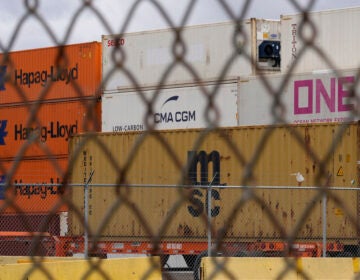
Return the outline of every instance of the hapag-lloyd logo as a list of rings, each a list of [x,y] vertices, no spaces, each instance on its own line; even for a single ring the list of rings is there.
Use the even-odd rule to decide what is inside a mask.
[[[7,120],[0,120],[0,145],[3,145],[7,144],[5,143],[5,139],[8,134],[7,129]]]
[[[67,68],[60,68],[56,66],[50,66],[50,68],[46,70],[41,70],[37,71],[27,72],[22,69],[14,69],[14,83],[17,85],[30,87],[35,84],[39,84],[44,87],[48,82],[63,82],[66,84],[73,80],[78,80],[78,63],[75,66]]]
[[[0,91],[4,91],[5,89],[5,79],[7,66],[5,65],[1,65],[0,68]]]
[[[353,76],[349,76],[345,77],[334,77],[329,79],[329,87],[325,87],[323,79],[311,79],[294,81],[294,115],[315,114],[319,114],[321,113],[326,109],[321,107],[324,103],[330,112],[344,112],[353,110],[355,104],[349,103],[350,94],[349,89],[354,85],[355,77]]]

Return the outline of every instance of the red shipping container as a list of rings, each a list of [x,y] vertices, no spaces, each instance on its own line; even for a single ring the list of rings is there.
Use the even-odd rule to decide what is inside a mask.
[[[62,184],[66,172],[68,161],[67,157],[61,157],[50,160],[46,160],[39,158],[30,159],[18,161],[12,160],[8,161],[0,160],[0,181],[2,184],[0,188],[0,215],[11,213],[45,213],[49,214],[67,211],[68,208],[66,203],[61,200],[64,193],[64,188],[56,184]],[[4,184],[9,180],[10,184]]]
[[[0,159],[10,159],[16,156],[21,158],[42,156],[44,157],[66,155],[68,154],[68,141],[70,136],[85,131],[99,131],[101,126],[100,117],[100,103],[95,103],[83,100],[83,101],[48,103],[41,104],[38,108],[34,107],[38,104],[34,104],[27,106],[17,106],[0,108]],[[35,115],[35,122],[31,121]],[[37,112],[32,115],[32,111]]]
[[[90,42],[80,44],[68,45],[61,47],[53,47],[11,52],[6,56],[0,53],[0,104],[26,103],[30,101],[65,99],[76,99],[101,95],[98,91],[101,81],[101,42]]]
[[[60,236],[61,213],[52,215],[48,213],[39,214],[35,213],[26,213],[22,214],[0,214],[0,232],[13,232],[17,233],[24,232],[24,233],[29,232],[29,233],[36,232],[45,232],[53,235]]]

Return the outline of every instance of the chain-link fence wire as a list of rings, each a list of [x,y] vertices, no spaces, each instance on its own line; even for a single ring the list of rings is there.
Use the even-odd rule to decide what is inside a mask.
[[[83,213],[69,196],[71,185],[70,176],[74,167],[75,159],[81,156],[81,147],[90,141],[95,141],[119,175],[115,179],[115,184],[119,185],[115,192],[116,202],[109,206],[100,226],[95,230],[84,225],[90,232],[94,244],[102,238],[102,234],[114,211],[125,208],[135,216],[150,237],[155,252],[161,251],[160,245],[163,235],[167,231],[173,217],[180,208],[191,201],[191,195],[187,188],[178,192],[176,201],[168,211],[166,218],[158,227],[158,231],[154,232],[141,206],[136,205],[129,194],[130,189],[122,186],[133,184],[133,180],[127,174],[133,163],[132,160],[148,137],[155,137],[162,147],[163,153],[167,153],[179,172],[177,185],[189,185],[190,163],[184,165],[182,161],[176,154],[176,150],[158,130],[151,120],[153,105],[158,95],[149,100],[145,97],[140,78],[124,65],[128,55],[125,48],[118,46],[113,51],[114,68],[103,80],[94,96],[101,96],[102,90],[115,71],[120,71],[128,78],[148,109],[144,119],[149,130],[139,134],[124,163],[120,165],[112,153],[94,133],[101,122],[95,113],[96,99],[88,100],[82,86],[75,81],[71,81],[71,85],[77,93],[80,99],[84,97],[83,105],[86,109],[87,117],[83,129],[88,132],[82,143],[69,156],[69,165],[65,169],[61,167],[55,154],[43,143],[39,143],[37,133],[31,134],[14,156],[9,168],[6,167],[6,160],[2,160],[0,167],[5,188],[4,201],[1,208],[4,213],[6,209],[11,209],[19,215],[26,231],[32,233],[34,227],[15,201],[16,191],[12,179],[16,171],[22,163],[26,150],[32,145],[39,145],[46,155],[46,160],[50,162],[61,179],[61,184],[53,186],[62,194],[61,198],[41,222],[35,231],[44,232],[48,231],[47,226],[64,204],[82,222]],[[41,1],[24,1],[25,13],[18,21],[16,28],[8,45],[0,44],[3,55],[2,64],[13,64],[9,55],[22,27],[31,19],[36,19],[44,28],[54,44],[59,47],[55,64],[58,69],[66,69],[70,63],[63,46],[68,44],[70,36],[76,27],[78,19],[86,11],[91,11],[92,15],[104,26],[108,34],[119,34],[118,39],[127,31],[130,22],[140,5],[146,2],[152,5],[174,33],[174,41],[169,47],[172,51],[172,61],[162,74],[161,79],[157,81],[155,94],[161,91],[175,67],[182,67],[187,70],[208,101],[206,111],[207,128],[201,131],[192,146],[195,151],[199,149],[210,133],[216,133],[220,135],[244,170],[239,176],[239,185],[246,186],[254,185],[255,178],[253,171],[272,134],[276,131],[276,126],[270,126],[259,136],[255,151],[250,158],[244,156],[244,151],[240,149],[224,131],[218,130],[219,110],[214,98],[219,94],[219,86],[210,91],[203,86],[202,75],[196,71],[192,64],[186,60],[187,46],[183,40],[183,32],[197,1],[189,1],[180,25],[176,25],[158,1],[134,1],[134,2],[123,25],[119,28],[110,25],[105,16],[94,7],[93,1],[82,1],[73,15],[63,38],[58,38],[49,25],[37,11]],[[259,71],[259,76],[272,99],[272,113],[274,124],[287,122],[284,116],[285,105],[282,101],[282,94],[293,74],[296,66],[301,60],[305,51],[311,49],[338,75],[338,66],[333,63],[332,59],[324,54],[321,46],[314,43],[318,30],[316,25],[310,20],[309,13],[316,1],[310,1],[303,7],[297,2],[288,0],[302,15],[302,21],[299,27],[299,39],[304,42],[303,47],[297,50],[297,56],[282,79],[279,87],[273,88],[266,75]],[[315,183],[318,188],[309,200],[314,202],[322,199],[325,194],[347,213],[352,226],[358,231],[357,214],[352,211],[354,205],[349,205],[328,189],[331,185],[331,178],[328,173],[327,167],[350,124],[343,123],[336,132],[331,145],[325,155],[319,156],[316,150],[311,149],[295,126],[286,126],[286,130],[290,131],[294,141],[301,145],[312,161],[317,163],[319,169]],[[224,221],[223,230],[216,238],[216,250],[220,250],[229,228],[239,214],[239,210],[250,201],[266,210],[267,217],[283,238],[291,245],[296,241],[298,233],[313,210],[317,203],[309,203],[300,216],[292,231],[287,232],[276,215],[262,197],[249,187],[242,194],[233,206],[229,219]],[[225,1],[217,1],[234,25],[233,42],[233,52],[223,64],[216,79],[219,85],[226,78],[229,69],[237,58],[242,57],[252,64],[251,54],[244,51],[239,42],[249,40],[241,25],[251,5],[251,1],[247,1],[235,12]],[[36,102],[31,102],[21,87],[13,83],[19,96],[29,111],[27,119],[28,126],[42,126],[42,120],[38,117],[38,112],[52,88],[52,83],[48,82],[41,92]],[[41,235],[34,234],[29,255],[34,257],[42,246]],[[49,279],[53,279],[41,262],[34,258],[34,267],[24,276],[24,280],[34,270],[40,269]],[[359,72],[357,71],[354,84],[349,90],[353,104],[358,104],[357,88]],[[98,272],[107,280],[107,273],[98,266],[101,261],[91,260],[92,267],[84,278],[94,271]],[[294,261],[284,257],[288,267],[277,278],[286,278],[287,271],[295,269]],[[230,279],[235,279],[223,264],[219,263],[217,269],[224,271]],[[350,117],[358,118],[358,109],[355,105]],[[208,224],[207,216],[205,212],[201,216],[204,225]],[[307,278],[306,272],[302,275]]]

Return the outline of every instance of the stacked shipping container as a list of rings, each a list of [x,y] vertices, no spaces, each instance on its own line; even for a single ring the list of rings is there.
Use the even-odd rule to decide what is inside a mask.
[[[44,184],[61,183],[67,169],[68,159],[68,141],[70,136],[79,132],[100,130],[100,116],[99,89],[101,81],[101,44],[97,42],[13,52],[0,56],[1,62],[0,129],[0,174],[2,183],[9,182],[1,193],[1,221],[11,221],[0,226],[1,230],[22,231],[40,231],[40,222],[46,221],[46,217],[50,212],[59,217],[68,210],[66,205],[60,201],[62,189],[56,186],[48,186]],[[60,233],[60,224],[49,223],[45,231]],[[37,226],[32,225],[28,228],[24,228],[24,224],[30,224],[31,220],[39,222]],[[13,183],[22,184],[14,187]]]
[[[193,83],[199,81],[218,80],[223,74],[227,77],[236,77],[240,75],[257,74],[253,62],[257,62],[257,44],[263,40],[280,40],[279,28],[280,29],[279,21],[275,21],[256,19],[242,21],[240,29],[234,22],[230,22],[184,27],[181,31],[178,43],[175,29],[168,29],[124,34],[122,38],[117,35],[106,35],[102,36],[103,56],[103,75],[105,83],[104,88],[104,93],[124,91],[132,91],[140,87],[155,87],[160,84],[167,85]],[[120,56],[122,60],[122,69],[115,69]],[[182,63],[176,60],[177,55],[181,57]],[[264,70],[274,70],[272,66],[268,67]],[[116,54],[122,50],[123,56]]]
[[[323,124],[280,126],[273,127],[270,135],[267,126],[257,126],[222,128],[204,135],[204,131],[199,129],[179,130],[163,130],[155,137],[149,135],[143,139],[141,132],[105,133],[98,134],[95,141],[88,141],[84,144],[85,136],[80,135],[71,139],[70,148],[80,153],[74,163],[73,182],[80,183],[89,178],[91,171],[95,170],[91,183],[102,187],[91,187],[89,199],[89,231],[97,233],[108,214],[109,208],[113,210],[112,215],[105,227],[101,228],[101,237],[115,236],[124,242],[128,240],[140,240],[150,242],[149,232],[156,233],[166,223],[166,231],[159,233],[165,242],[195,242],[207,240],[208,227],[202,218],[206,213],[208,190],[199,186],[208,186],[212,182],[214,192],[211,197],[212,209],[217,209],[216,214],[212,215],[213,233],[222,232],[222,228],[229,219],[232,223],[227,225],[225,242],[230,241],[239,242],[243,240],[253,241],[284,237],[266,211],[270,210],[289,235],[298,224],[304,212],[319,191],[310,188],[326,181],[331,186],[352,186],[358,183],[359,123],[351,123],[338,140],[335,149],[331,151],[332,144],[341,130],[341,124]],[[330,198],[327,202],[327,238],[340,241],[346,244],[357,244],[358,234],[355,225],[350,222],[350,216],[358,218],[359,196],[351,192],[335,192],[338,202]],[[314,201],[314,209],[306,217],[296,237],[300,240],[320,241],[322,237],[322,199]],[[83,221],[78,219],[78,214],[71,213],[69,228],[72,235],[84,235]],[[264,208],[251,194],[244,195],[243,190],[232,186],[241,186],[245,183],[249,186],[255,186],[253,192],[269,209]],[[73,192],[72,201],[78,208],[82,207],[84,199],[82,190],[78,189]],[[109,187],[119,183],[126,169],[126,181],[121,193],[118,187]],[[297,186],[298,184],[306,188],[295,190],[285,190],[278,186]],[[298,172],[306,179],[299,183],[293,175]],[[181,192],[175,185],[190,186]],[[253,163],[250,180],[246,171]],[[164,142],[166,142],[171,153],[164,152]],[[242,195],[248,197],[247,203],[241,204]],[[263,143],[262,152],[257,156],[258,146]],[[147,222],[147,227],[141,223],[138,214]],[[256,189],[256,186],[275,186],[272,188]],[[343,205],[348,206],[351,212],[344,212]],[[234,219],[230,218],[234,211],[238,211]],[[137,146],[137,153],[132,154],[133,148]],[[109,161],[108,153],[114,157]],[[129,188],[125,184],[136,185]],[[137,145],[141,137],[141,145]],[[202,141],[198,143],[200,136]]]
[[[182,37],[187,48],[185,59],[197,73],[202,82],[201,86],[196,83],[196,79],[188,69],[178,64],[173,68],[169,68],[174,60],[172,49],[174,41],[173,31],[167,30],[152,32],[126,34],[121,38],[114,36],[103,36],[103,76],[106,81],[102,105],[102,130],[106,132],[115,131],[144,130],[150,126],[156,129],[182,129],[206,127],[213,123],[219,126],[266,125],[277,123],[308,123],[352,121],[360,118],[352,113],[356,106],[356,99],[352,98],[352,90],[358,91],[357,77],[360,58],[355,46],[359,43],[355,28],[360,24],[360,7],[309,13],[311,24],[307,22],[303,23],[303,14],[289,15],[282,16],[280,22],[255,19],[243,22],[243,31],[247,40],[242,53],[234,61],[228,60],[234,53],[233,37],[235,29],[233,23],[228,23],[190,27],[183,30]],[[261,41],[270,40],[281,40],[281,72],[275,72],[271,68],[262,69],[258,56],[258,47]],[[137,85],[112,63],[116,44],[125,50],[126,56],[124,67],[136,77]],[[304,43],[302,36],[313,36],[317,32],[313,42],[315,47],[309,46]],[[217,79],[228,62],[230,66],[221,81]],[[287,74],[294,62],[295,66],[289,79]],[[279,95],[278,104],[274,104],[274,94]],[[253,68],[250,62],[257,64],[258,70]],[[163,83],[161,88],[156,87],[160,81]],[[266,74],[260,76],[259,69]],[[273,105],[277,105],[277,110],[273,110]],[[214,110],[209,110],[210,103]],[[165,80],[161,79],[166,72]],[[325,59],[320,53],[325,53]],[[312,23],[315,29],[311,29]]]
[[[293,73],[303,73],[327,69],[347,69],[358,68],[360,65],[360,55],[357,47],[360,42],[359,32],[358,27],[360,23],[360,7],[349,8],[308,13],[308,19],[306,22],[303,14],[285,15],[281,16],[281,72],[286,73],[294,66]],[[325,54],[325,57],[320,54]]]
[[[174,50],[178,50],[175,30],[169,29],[146,32],[125,34],[121,37],[114,35],[103,36],[102,40],[103,52],[103,70],[104,92],[102,106],[102,131],[119,131],[144,130],[153,125],[157,129],[182,129],[206,127],[217,117],[220,126],[238,126],[237,115],[237,76],[257,74],[256,64],[262,71],[269,72],[280,71],[274,66],[258,61],[258,45],[264,40],[280,40],[279,21],[273,21],[257,19],[252,19],[241,22],[241,30],[237,31],[234,22],[186,27],[181,31],[181,38],[184,48],[183,62],[176,61]],[[122,68],[117,69],[114,59],[120,57],[115,53],[123,51],[123,61]],[[210,114],[206,114],[209,104],[209,96],[213,97],[213,104],[216,108]],[[147,116],[150,104],[152,112]]]
[[[269,125],[275,123],[289,123],[293,124],[342,122],[358,120],[359,118],[355,111],[357,104],[357,100],[351,95],[354,93],[359,93],[360,88],[357,79],[357,69],[348,69],[335,72],[303,73],[296,73],[288,77],[282,74],[277,74],[265,77],[254,76],[241,78],[239,82],[238,93],[238,121],[239,125]],[[277,96],[278,103],[274,103],[274,95],[265,87],[265,81]]]

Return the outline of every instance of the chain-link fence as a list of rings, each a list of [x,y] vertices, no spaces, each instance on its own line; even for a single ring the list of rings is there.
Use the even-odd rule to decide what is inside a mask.
[[[196,1],[190,1],[181,26],[175,26],[158,1],[149,1],[168,24],[169,29],[139,33],[127,33],[127,26],[142,1],[135,1],[123,26],[116,33],[91,1],[84,1],[74,15],[62,41],[58,40],[37,10],[40,1],[24,1],[25,12],[8,46],[1,45],[0,92],[0,200],[0,256],[31,256],[34,265],[24,276],[24,280],[35,270],[40,270],[51,279],[56,279],[36,256],[79,256],[88,259],[91,268],[82,278],[97,272],[106,280],[108,275],[98,266],[102,258],[157,255],[161,257],[164,279],[178,279],[173,271],[191,271],[180,276],[184,279],[199,279],[200,260],[206,256],[245,257],[303,257],[359,257],[359,251],[359,181],[358,68],[360,59],[355,47],[358,39],[356,27],[360,20],[360,9],[356,8],[327,12],[310,13],[314,0],[304,9],[295,1],[290,1],[300,13],[275,20],[249,19],[243,18],[252,2],[247,0],[239,11],[233,11],[226,2],[219,0],[218,4],[228,16],[229,22],[189,27],[184,27]],[[28,17],[38,20],[45,28],[57,47],[13,52],[11,46]],[[112,35],[105,35],[96,42],[68,45],[67,40],[83,11],[91,11]],[[296,269],[291,262],[278,278],[286,278],[286,271]],[[99,263],[88,257],[100,257]],[[227,270],[220,264],[216,270]],[[228,279],[236,279],[228,271]]]

